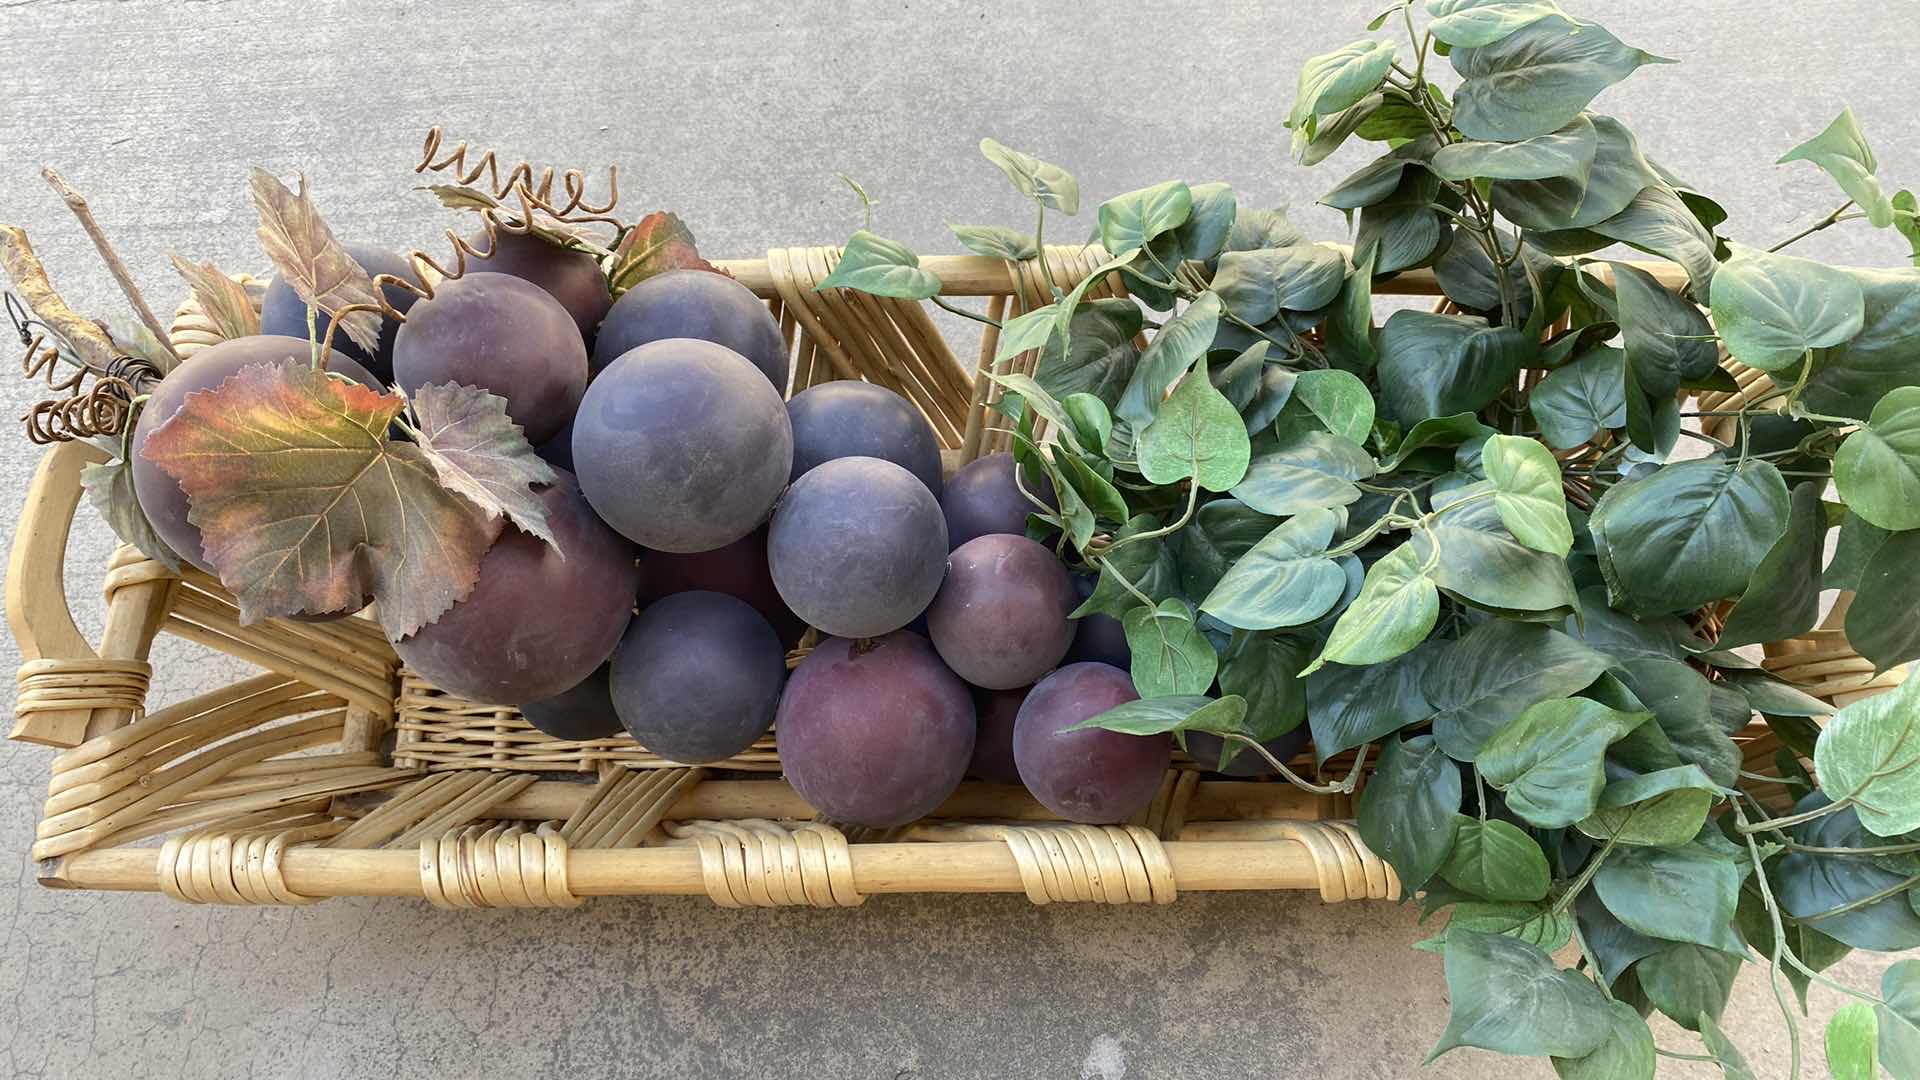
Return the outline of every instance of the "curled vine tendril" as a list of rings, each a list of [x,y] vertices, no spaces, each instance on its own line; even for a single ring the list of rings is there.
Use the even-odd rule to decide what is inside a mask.
[[[43,381],[58,396],[35,403],[22,418],[29,440],[40,446],[82,438],[121,435],[132,417],[134,400],[161,373],[149,360],[128,354],[115,355],[103,369],[79,359],[56,330],[36,317],[13,292],[4,294],[7,318],[24,351],[21,366],[26,379]]]

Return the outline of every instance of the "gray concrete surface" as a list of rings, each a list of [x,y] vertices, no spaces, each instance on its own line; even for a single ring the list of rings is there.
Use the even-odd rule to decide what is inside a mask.
[[[163,258],[171,250],[236,269],[259,266],[244,169],[305,170],[338,233],[393,245],[430,243],[449,219],[412,188],[411,164],[426,126],[547,161],[622,164],[627,208],[678,210],[713,256],[840,240],[860,218],[836,171],[857,176],[879,200],[877,228],[924,251],[955,251],[943,221],[1028,224],[1024,207],[972,148],[987,133],[1075,169],[1091,207],[1108,195],[1172,176],[1233,181],[1245,203],[1307,207],[1359,154],[1307,171],[1288,164],[1281,124],[1301,60],[1347,41],[1381,3],[997,4],[436,4],[196,3],[0,0],[0,218],[26,226],[72,302],[117,321],[129,316],[79,231],[35,175],[50,161],[85,192],[156,301],[182,292]],[[44,792],[47,750],[0,747],[0,851],[18,870],[0,877],[0,1074],[53,1077],[622,1075],[885,1077],[1411,1077],[1447,1013],[1439,960],[1406,948],[1423,934],[1405,908],[1322,905],[1306,895],[1191,896],[1172,909],[1033,908],[1018,898],[879,898],[855,912],[721,912],[702,900],[601,901],[569,914],[443,914],[416,902],[340,900],[297,910],[193,909],[150,896],[62,894],[38,889],[23,858]],[[1645,71],[1600,102],[1633,124],[1649,151],[1726,202],[1735,238],[1775,240],[1839,201],[1813,168],[1769,163],[1850,102],[1879,151],[1885,178],[1920,184],[1920,132],[1903,79],[1920,34],[1898,4],[1612,0],[1570,5],[1604,20],[1625,40],[1686,62]],[[1739,985],[1728,1025],[1766,1076],[1785,1074],[1786,1044],[1761,978]],[[154,697],[170,701],[230,679],[233,666],[163,642]],[[110,538],[88,514],[76,531],[72,592],[82,628],[98,633],[97,580]],[[1901,257],[1892,235],[1840,229],[1805,245],[1822,255],[1884,265]],[[1546,1075],[1544,1068],[1459,1050],[1422,1076]],[[10,430],[0,445],[0,487],[16,507],[36,454]],[[1305,208],[1296,217],[1322,238],[1338,235],[1338,215]],[[1866,958],[1838,970],[1849,984],[1874,984],[1882,964]],[[0,383],[9,417],[34,395],[10,378]],[[1815,990],[1814,1019],[1831,1014],[1839,995]],[[1662,1044],[1690,1050],[1685,1034],[1662,1025]],[[1710,1075],[1670,1060],[1661,1075]]]

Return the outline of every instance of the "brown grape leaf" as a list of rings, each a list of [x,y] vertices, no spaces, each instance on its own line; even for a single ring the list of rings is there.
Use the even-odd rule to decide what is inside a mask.
[[[334,237],[309,196],[303,175],[297,195],[267,171],[256,167],[251,172],[251,187],[261,220],[257,234],[280,276],[306,303],[332,316],[352,341],[369,352],[377,350],[383,317],[378,310],[358,310],[339,320],[338,312],[351,305],[378,303],[370,277]]]
[[[175,268],[188,283],[194,297],[216,332],[225,340],[258,334],[260,327],[259,313],[243,284],[223,272],[213,263],[196,264],[171,253],[169,257]]]
[[[676,269],[697,269],[719,273],[719,269],[699,255],[692,232],[674,213],[657,210],[643,218],[630,229],[615,249],[613,269],[609,276],[613,292],[618,294],[657,274]]]
[[[177,413],[152,433],[141,452],[179,482],[189,497],[189,520],[202,531],[203,550],[239,602],[243,622],[295,613],[356,609],[371,595],[390,636],[405,637],[433,620],[473,590],[480,561],[502,526],[444,487],[420,447],[386,437],[405,400],[293,362],[247,366],[214,389],[189,394]]]
[[[548,526],[543,501],[531,488],[559,478],[552,466],[538,457],[518,426],[507,416],[505,399],[478,388],[451,383],[422,385],[413,395],[413,409],[420,436],[418,444],[444,487],[467,499],[493,520],[504,514],[523,531],[559,547]]]
[[[137,500],[133,486],[131,466],[124,457],[120,438],[101,436],[85,440],[108,453],[107,462],[86,464],[81,470],[80,479],[89,501],[119,538],[174,572],[180,569],[180,557],[159,537]]]
[[[464,184],[432,184],[425,187],[450,209],[479,212],[493,211],[498,218],[518,224],[523,216],[522,208],[502,201],[483,189]],[[557,220],[549,214],[535,210],[529,228],[536,235],[564,248],[576,248],[598,255],[606,254],[602,239],[588,229]]]

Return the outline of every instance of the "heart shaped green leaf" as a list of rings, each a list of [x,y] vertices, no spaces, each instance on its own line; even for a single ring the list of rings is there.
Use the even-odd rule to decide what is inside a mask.
[[[1528,405],[1546,443],[1555,449],[1568,450],[1586,443],[1604,430],[1621,428],[1626,422],[1626,397],[1623,377],[1624,353],[1616,348],[1599,347],[1588,350],[1575,360],[1549,373],[1529,394]]]
[[[1136,689],[1144,698],[1204,694],[1214,683],[1218,661],[1212,645],[1198,629],[1184,601],[1171,597],[1152,609],[1143,605],[1130,608],[1121,618],[1131,653],[1131,674]]]
[[[1383,740],[1375,774],[1359,795],[1356,824],[1367,847],[1388,862],[1399,877],[1403,892],[1410,893],[1426,884],[1444,864],[1453,845],[1462,790],[1460,772],[1427,735],[1404,740],[1390,734]]]
[[[1784,480],[1770,463],[1754,460],[1739,462],[1717,457],[1670,464],[1646,478],[1624,482],[1606,491],[1588,522],[1613,605],[1636,617],[1689,610],[1743,591],[1762,560],[1785,530],[1791,504]]]
[[[1243,479],[1230,490],[1234,496],[1257,511],[1276,516],[1288,516],[1312,509],[1345,506],[1360,498],[1360,491],[1352,482],[1373,476],[1376,468],[1371,456],[1352,443],[1325,433],[1307,431],[1278,448],[1251,459]]]
[[[843,287],[878,296],[902,299],[923,300],[940,293],[941,283],[937,275],[920,267],[918,256],[905,246],[863,229],[853,233],[832,272],[815,286],[815,291]]]
[[[1613,1030],[1606,1001],[1594,983],[1574,972],[1556,969],[1551,957],[1537,947],[1507,935],[1485,934],[1463,929],[1449,932],[1444,962],[1452,1010],[1447,1027],[1427,1059],[1428,1063],[1455,1047],[1469,1046],[1511,1054],[1582,1058],[1598,1049]]]
[[[1243,423],[1231,404],[1205,377],[1191,374],[1180,382],[1139,438],[1136,449],[1140,472],[1154,484],[1170,484],[1189,478],[1201,489],[1223,492],[1239,484],[1248,472],[1251,444]]]
[[[1315,134],[1308,122],[1314,117],[1337,113],[1357,103],[1378,87],[1390,69],[1396,50],[1393,43],[1364,39],[1309,59],[1300,71],[1295,100],[1288,118],[1288,126],[1295,131],[1296,149]]]
[[[1325,555],[1338,521],[1331,510],[1316,509],[1303,512],[1276,527],[1235,562],[1201,604],[1201,609],[1227,625],[1246,630],[1263,630],[1309,624],[1327,613],[1342,595],[1346,578],[1339,565]]]
[[[1567,124],[1601,91],[1623,79],[1643,64],[1673,62],[1625,45],[1598,24],[1578,22],[1557,14],[1540,18],[1484,46],[1454,49],[1451,57],[1454,67],[1466,79],[1455,94],[1453,125],[1471,139],[1514,141],[1549,134]]]
[[[1044,206],[1060,210],[1070,215],[1078,212],[1079,192],[1076,179],[1069,172],[1030,155],[1007,147],[992,138],[983,138],[979,145],[982,155],[1002,171],[1020,193]]]
[[[1920,705],[1920,680],[1910,678],[1892,691],[1858,700],[1840,709],[1828,722],[1816,745],[1815,764],[1823,789],[1837,797],[1852,797],[1860,822],[1875,835],[1893,836],[1920,828],[1920,767]]]
[[[1185,223],[1193,209],[1193,194],[1184,182],[1169,181],[1117,196],[1101,204],[1098,211],[1098,230],[1103,246],[1110,252],[1129,251],[1145,247],[1153,240]]]
[[[1466,142],[1449,144],[1436,152],[1431,162],[1432,170],[1444,179],[1455,181],[1482,179],[1528,180],[1561,177],[1573,178],[1583,183],[1595,157],[1597,140],[1594,124],[1585,114],[1579,114],[1557,131],[1516,142]]]
[[[1360,593],[1335,623],[1324,650],[1302,674],[1310,674],[1330,662],[1354,665],[1379,663],[1401,655],[1420,643],[1432,630],[1438,616],[1438,588],[1410,544],[1403,544],[1375,563],[1368,571]]]
[[[1893,207],[1875,175],[1877,161],[1849,106],[1817,136],[1797,146],[1777,160],[1776,165],[1802,160],[1811,162],[1831,175],[1847,195],[1865,211],[1871,224],[1882,229],[1894,223]]]
[[[1568,827],[1594,813],[1605,782],[1604,756],[1607,747],[1647,720],[1650,713],[1621,713],[1586,698],[1549,700],[1530,706],[1486,741],[1474,762],[1488,782],[1505,793],[1508,808],[1533,825],[1548,829]]]
[[[1889,392],[1875,405],[1866,424],[1845,439],[1834,459],[1834,479],[1842,498],[1851,510],[1875,526],[1894,531],[1920,528],[1920,387],[1903,387]]]
[[[1493,501],[1501,519],[1516,539],[1536,550],[1564,556],[1570,551],[1573,540],[1558,463],[1544,445],[1534,439],[1496,434],[1487,439],[1481,456],[1488,478],[1497,490]]]
[[[1743,248],[1715,273],[1711,290],[1712,318],[1729,353],[1743,363],[1772,372],[1797,364],[1811,349],[1831,347],[1847,341],[1860,331],[1864,322],[1864,292],[1854,277],[1819,263],[1790,256]]]
[[[1439,875],[1450,884],[1482,898],[1499,901],[1536,901],[1546,896],[1551,874],[1544,852],[1526,832],[1507,822],[1496,819],[1484,821],[1458,814],[1454,846]]]

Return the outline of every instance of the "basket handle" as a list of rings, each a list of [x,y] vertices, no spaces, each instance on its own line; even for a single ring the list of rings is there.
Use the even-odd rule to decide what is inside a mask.
[[[86,465],[106,461],[105,453],[86,442],[72,441],[57,444],[44,455],[32,479],[10,552],[5,591],[7,618],[23,658],[12,739],[67,748],[129,722],[144,703],[148,653],[173,583],[168,579],[121,588],[110,597],[102,646],[97,652],[76,626],[66,592],[65,567],[70,532],[82,492],[81,471]]]

